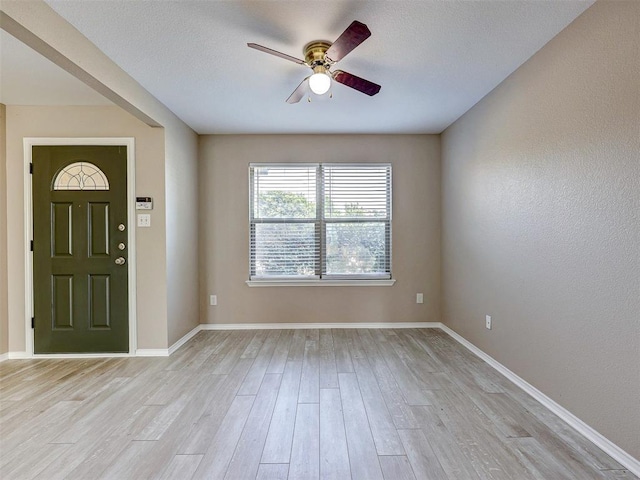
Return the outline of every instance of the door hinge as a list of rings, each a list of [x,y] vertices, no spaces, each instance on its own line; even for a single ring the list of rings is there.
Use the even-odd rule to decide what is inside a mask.
[[[30,242],[30,249],[33,253],[34,249],[34,242],[32,239]]]
[[[29,168],[29,173],[32,174],[33,174],[33,163],[30,163]]]
[[[31,322],[31,328],[34,329],[35,329],[35,317],[32,317]]]

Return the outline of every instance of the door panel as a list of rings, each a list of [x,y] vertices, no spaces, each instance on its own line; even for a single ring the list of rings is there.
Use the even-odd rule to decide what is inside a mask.
[[[90,275],[89,280],[89,301],[89,316],[90,314],[89,325],[90,329],[110,329],[110,276],[106,275]]]
[[[128,233],[118,229],[119,224],[127,226],[126,171],[126,146],[34,146],[32,152],[33,165],[34,269],[34,308],[35,320],[34,353],[94,353],[127,352],[129,348],[127,249],[120,251],[117,247],[119,243],[127,244]],[[125,261],[115,264],[120,256]]]
[[[105,256],[109,255],[109,203],[89,203],[89,220],[88,224],[89,232],[88,238],[90,243],[88,249],[90,257]]]
[[[52,312],[53,316],[52,321],[52,326],[53,330],[69,330],[73,329],[73,275],[51,275],[52,297]]]
[[[52,203],[52,223],[52,248],[53,256],[71,256],[72,254],[72,211],[72,204],[67,201],[62,203]]]

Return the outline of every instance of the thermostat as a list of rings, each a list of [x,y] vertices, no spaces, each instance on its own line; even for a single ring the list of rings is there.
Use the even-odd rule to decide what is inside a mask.
[[[151,197],[136,197],[136,210],[151,210],[153,207],[153,202]]]

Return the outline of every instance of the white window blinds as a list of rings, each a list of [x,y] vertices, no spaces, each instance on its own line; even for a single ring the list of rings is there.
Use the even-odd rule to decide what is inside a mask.
[[[250,279],[319,278],[364,279],[368,278],[383,279],[391,278],[391,166],[387,164],[250,164]]]
[[[390,278],[391,236],[391,165],[368,164],[364,165],[329,164],[322,167],[322,180],[324,205],[322,254],[322,277],[363,277]]]

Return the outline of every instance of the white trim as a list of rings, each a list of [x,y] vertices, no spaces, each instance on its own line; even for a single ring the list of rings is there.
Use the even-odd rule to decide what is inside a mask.
[[[640,477],[640,460],[636,459],[556,402],[470,342],[442,323],[441,329],[454,339],[519,387],[568,424],[580,434],[634,474]]]
[[[135,356],[138,357],[169,357],[169,349],[137,349]]]
[[[127,207],[128,223],[127,227],[128,237],[127,243],[128,271],[128,294],[129,354],[96,354],[104,357],[119,356],[133,356],[137,346],[136,271],[136,238],[135,205],[135,139],[131,137],[111,137],[75,138],[25,137],[23,140],[24,158],[24,221],[25,269],[25,351],[26,358],[85,358],[87,357],[76,357],[72,354],[65,354],[61,356],[34,355],[34,341],[31,320],[33,316],[33,255],[28,247],[33,235],[32,177],[29,171],[29,166],[32,160],[32,147],[38,145],[118,145],[127,147]],[[25,358],[25,357],[12,357],[10,352],[9,358]],[[13,352],[20,355],[24,352]]]
[[[8,352],[7,352],[3,354],[0,354],[0,363],[9,359],[10,357]]]
[[[18,351],[16,352],[8,352],[8,357],[10,360],[17,359],[33,359],[33,355],[29,354],[27,354],[27,352]]]
[[[182,346],[186,343],[198,333],[202,330],[202,325],[199,324],[169,347],[168,351],[168,355],[171,355]]]
[[[287,330],[288,329],[396,329],[419,328],[442,328],[441,322],[382,322],[380,323],[262,323],[222,324],[200,324],[201,330],[247,330],[262,329],[266,330],[279,329]]]
[[[307,287],[311,286],[316,287],[321,286],[340,287],[387,286],[394,286],[396,279],[362,280],[280,280],[270,279],[268,280],[247,280],[245,283],[250,287]]]

